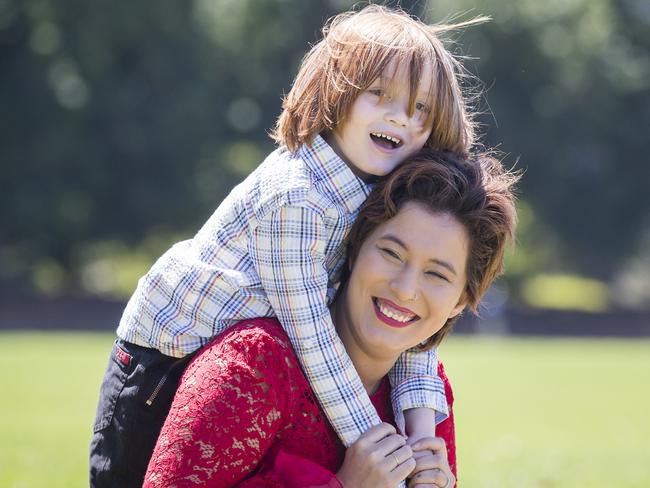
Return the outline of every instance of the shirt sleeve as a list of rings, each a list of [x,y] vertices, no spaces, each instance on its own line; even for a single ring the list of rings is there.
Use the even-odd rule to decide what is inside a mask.
[[[332,322],[327,304],[328,275],[325,264],[327,243],[326,228],[322,217],[317,211],[295,205],[287,205],[279,208],[259,221],[249,241],[249,254],[253,260],[270,303],[291,341],[308,380],[330,423],[345,446],[350,446],[359,435],[381,422],[339,337]]]
[[[407,350],[400,357],[398,361],[388,374],[392,387],[391,398],[397,427],[401,432],[405,432],[405,426],[404,411],[413,408],[423,407],[435,410],[436,425],[446,419],[448,415],[448,408],[445,396],[445,386],[438,374],[437,350],[433,348],[426,351]]]
[[[448,417],[437,426],[436,431],[436,435],[443,438],[446,444],[448,461],[455,478],[458,479],[457,466],[455,427],[453,408],[454,399],[451,385],[445,372],[442,363],[439,363],[438,370],[438,375],[444,384],[445,394],[448,406]]]
[[[220,487],[231,486],[249,475],[256,469],[274,440],[278,431],[287,420],[291,399],[291,372],[286,359],[291,351],[287,341],[284,346],[265,335],[250,330],[243,334],[228,334],[203,350],[192,361],[185,372],[156,445],[146,473],[143,487],[192,487],[201,486]]]

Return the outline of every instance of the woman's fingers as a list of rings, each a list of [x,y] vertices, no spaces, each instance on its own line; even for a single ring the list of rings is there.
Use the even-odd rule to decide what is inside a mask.
[[[416,487],[421,488],[429,487],[442,488],[452,488],[455,484],[455,479],[452,473],[437,468],[428,470],[421,471],[413,476],[408,483],[408,488],[412,488]]]
[[[385,454],[386,459],[388,460],[390,469],[393,470],[407,461],[413,459],[412,454],[413,454],[411,449],[409,445],[404,445],[399,448],[389,452]],[[413,469],[415,466],[415,460],[414,460]]]
[[[403,436],[396,434],[395,428],[387,424],[381,424],[371,428],[346,450],[345,461],[336,475],[344,486],[371,486],[375,488],[395,486],[413,471],[416,464],[410,447],[405,445],[406,440]]]
[[[372,427],[365,432],[360,435],[358,440],[362,440],[367,441],[372,443],[376,443],[388,436],[396,434],[396,429],[389,423],[384,422]]]
[[[398,482],[406,479],[415,467],[416,461],[411,457],[404,461],[393,469],[390,473],[393,476],[394,480]]]
[[[367,431],[359,438],[371,452],[370,454],[377,457],[379,459],[386,458],[388,462],[393,462],[391,469],[412,457],[413,453],[411,447],[406,444],[406,439],[404,436],[397,434],[395,428],[389,424],[385,423],[373,427]]]
[[[440,488],[446,488],[453,487],[455,483],[455,479],[448,464],[446,446],[443,438],[434,438],[430,437],[421,439],[412,446],[414,452],[418,453],[416,466],[409,482],[409,488],[413,487],[424,488],[428,486],[432,486]]]
[[[431,451],[437,454],[443,455],[446,459],[447,455],[447,451],[445,442],[443,438],[437,437],[427,437],[419,440],[415,443],[412,446],[413,451],[417,452],[425,450]]]
[[[432,454],[430,451],[429,453],[416,459],[417,462],[416,471],[417,472],[424,470],[439,469],[446,469],[448,463],[446,459],[442,455],[436,454]]]

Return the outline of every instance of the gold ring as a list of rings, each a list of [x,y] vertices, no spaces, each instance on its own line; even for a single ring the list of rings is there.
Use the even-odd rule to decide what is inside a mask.
[[[398,456],[394,453],[392,454],[395,459],[396,463],[396,466],[399,466],[400,464],[400,462]]]

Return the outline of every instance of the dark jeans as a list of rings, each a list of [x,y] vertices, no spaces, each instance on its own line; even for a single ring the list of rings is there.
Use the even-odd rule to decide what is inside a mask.
[[[141,487],[151,455],[161,428],[168,413],[181,376],[191,356],[180,359],[167,356],[154,349],[141,347],[118,339],[114,344],[101,388],[90,448],[90,488],[118,487],[122,488]]]

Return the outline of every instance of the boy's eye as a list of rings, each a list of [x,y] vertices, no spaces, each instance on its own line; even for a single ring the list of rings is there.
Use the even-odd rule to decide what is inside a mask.
[[[423,113],[428,113],[430,112],[430,108],[429,107],[426,103],[420,102],[416,102],[415,106],[416,110],[417,110]]]

